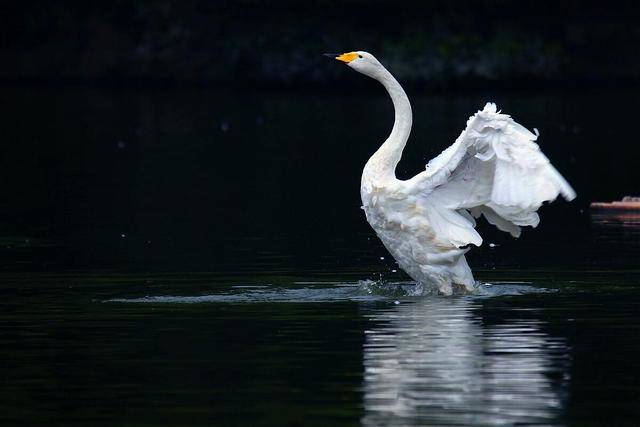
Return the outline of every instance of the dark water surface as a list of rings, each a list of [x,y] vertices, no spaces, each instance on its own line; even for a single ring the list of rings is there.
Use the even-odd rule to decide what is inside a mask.
[[[444,297],[419,293],[388,256],[366,224],[358,205],[360,168],[392,125],[389,101],[374,88],[373,94],[251,93],[224,91],[160,91],[148,92],[22,89],[5,89],[0,106],[6,128],[0,161],[0,363],[0,421],[4,425],[240,426],[253,425],[301,426],[314,425],[414,426],[473,425],[635,426],[640,415],[640,231],[634,224],[589,220],[588,201],[613,199],[638,191],[637,144],[633,139],[634,111],[596,107],[592,105],[629,106],[638,96],[637,92],[516,94],[491,98],[520,122],[541,131],[540,145],[580,194],[574,203],[559,202],[541,209],[542,224],[515,241],[481,223],[485,245],[470,252],[469,261],[478,279],[486,283],[475,296]],[[468,116],[490,99],[482,94],[444,96],[413,93],[416,126],[399,173],[407,177],[457,137]]]

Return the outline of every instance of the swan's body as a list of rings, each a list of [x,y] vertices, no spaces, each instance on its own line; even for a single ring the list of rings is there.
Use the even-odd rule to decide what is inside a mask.
[[[575,197],[573,189],[551,164],[535,142],[537,136],[512,120],[509,116],[496,111],[496,106],[490,103],[468,120],[467,127],[453,144],[426,165],[426,170],[405,182],[396,178],[395,170],[411,131],[412,113],[408,98],[399,83],[372,55],[365,52],[353,52],[336,57],[354,69],[379,81],[387,90],[394,104],[395,120],[391,134],[364,166],[361,183],[361,198],[367,220],[403,270],[423,285],[436,286],[441,293],[450,295],[456,285],[472,291],[475,281],[464,256],[470,244],[478,246],[482,244],[482,239],[475,229],[475,219],[482,215],[492,224],[515,237],[520,236],[520,226],[537,226],[539,218],[536,212],[543,202],[553,200],[560,194],[569,201]]]

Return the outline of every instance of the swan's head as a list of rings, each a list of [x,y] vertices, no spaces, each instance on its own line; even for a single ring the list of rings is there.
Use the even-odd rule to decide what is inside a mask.
[[[362,51],[358,51],[341,54],[342,55],[326,54],[328,56],[334,57],[335,59],[343,62],[353,69],[372,78],[379,78],[384,71],[386,71],[382,64],[370,53]]]

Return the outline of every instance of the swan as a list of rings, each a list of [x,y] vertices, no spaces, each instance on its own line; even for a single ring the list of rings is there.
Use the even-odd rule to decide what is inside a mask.
[[[575,199],[576,193],[534,142],[538,136],[516,122],[509,116],[498,111],[495,104],[487,103],[484,108],[469,118],[467,126],[454,143],[427,164],[425,170],[407,180],[396,179],[395,171],[412,128],[412,109],[407,95],[396,79],[372,54],[362,51],[340,54],[328,54],[353,69],[380,82],[391,96],[395,113],[394,125],[389,136],[365,164],[361,180],[362,207],[369,223],[401,269],[420,284],[437,288],[441,294],[450,295],[455,291],[473,293],[475,281],[464,255],[472,245],[480,246],[483,240],[475,229],[476,219],[482,216],[491,224],[516,238],[520,236],[522,226],[536,227],[540,221],[537,211],[543,202],[553,200],[560,194],[568,201]]]

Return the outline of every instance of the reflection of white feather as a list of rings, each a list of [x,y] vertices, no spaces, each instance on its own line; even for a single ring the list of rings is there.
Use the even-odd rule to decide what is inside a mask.
[[[390,94],[395,107],[395,122],[389,137],[369,160],[364,168],[361,185],[361,196],[367,219],[386,247],[408,274],[421,283],[436,286],[442,293],[451,294],[453,284],[462,285],[471,291],[475,282],[464,257],[468,245],[482,245],[482,237],[476,232],[474,219],[484,215],[488,222],[515,237],[520,236],[522,226],[536,227],[540,221],[537,211],[544,201],[553,201],[559,194],[569,201],[576,197],[573,189],[551,164],[535,142],[538,136],[517,123],[509,116],[498,111],[495,104],[489,103],[469,119],[466,128],[452,145],[428,163],[425,170],[407,181],[400,181],[395,176],[395,169],[400,159],[412,126],[412,113],[409,101],[402,87],[384,67],[371,55],[365,52],[354,52],[337,58],[349,63],[350,67],[381,82]]]
[[[536,320],[521,320],[511,323],[483,327],[476,316],[473,302],[466,299],[447,300],[431,298],[396,306],[391,310],[373,313],[370,318],[377,326],[365,332],[364,357],[364,398],[365,414],[362,421],[364,426],[405,425],[481,425],[551,424],[559,414],[562,393],[554,388],[549,378],[549,373],[560,368],[566,369],[565,343],[544,334]]]

